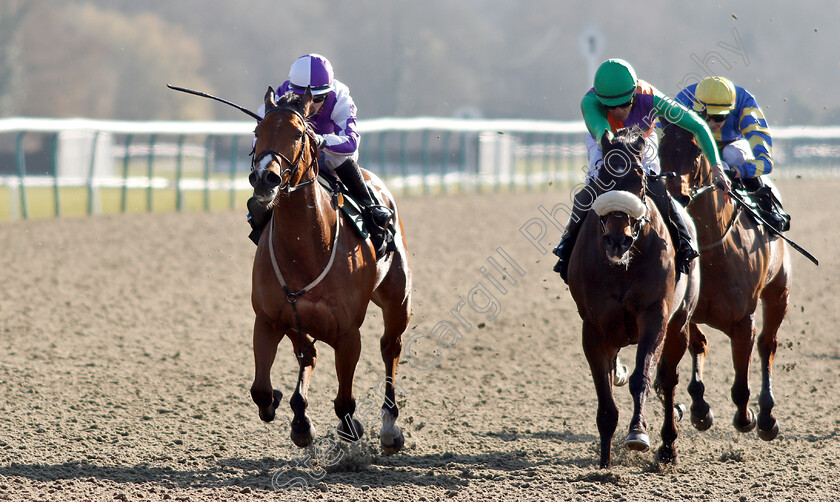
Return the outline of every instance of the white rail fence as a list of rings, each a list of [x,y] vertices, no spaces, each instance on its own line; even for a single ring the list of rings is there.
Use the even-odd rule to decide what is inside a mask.
[[[155,199],[167,192],[173,194],[173,209],[185,210],[191,197],[200,197],[199,208],[212,209],[212,193],[225,192],[224,205],[237,208],[250,189],[247,179],[254,122],[140,122],[75,119],[0,118],[0,207],[6,192],[9,218],[30,217],[29,200],[36,193],[50,193],[54,216],[60,216],[69,198],[84,197],[87,213],[126,211],[139,204],[141,210],[157,210]],[[586,163],[583,145],[584,123],[523,120],[481,120],[416,117],[403,119],[385,118],[359,121],[359,129],[362,136],[360,164],[384,178],[394,192],[406,194],[442,193],[460,191],[534,190],[580,183]],[[775,178],[840,176],[840,127],[774,127]],[[109,191],[116,207],[104,207],[102,193]]]

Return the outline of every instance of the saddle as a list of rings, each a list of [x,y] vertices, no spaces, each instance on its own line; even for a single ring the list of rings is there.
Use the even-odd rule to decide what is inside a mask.
[[[364,239],[370,239],[375,249],[377,261],[387,254],[396,250],[395,241],[396,230],[392,221],[384,228],[379,227],[366,217],[361,205],[342,182],[333,174],[325,170],[320,170],[318,178],[319,183],[332,195],[339,207],[349,220],[359,236]],[[369,181],[365,181],[372,199],[376,204],[385,205],[378,193],[372,186]]]

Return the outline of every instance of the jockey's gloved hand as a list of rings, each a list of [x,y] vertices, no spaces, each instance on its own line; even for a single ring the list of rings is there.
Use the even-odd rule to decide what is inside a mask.
[[[313,138],[319,150],[324,148],[326,145],[326,139],[322,136],[318,134],[313,134]]]
[[[729,171],[729,176],[736,178],[743,178],[744,171],[741,167],[733,165],[728,164],[723,161],[723,166],[726,171]]]
[[[721,164],[715,164],[711,166],[713,178],[713,182],[716,187],[724,191],[724,193],[729,193],[731,190],[731,183],[728,177],[724,171],[724,166],[731,167],[726,164],[722,162]]]

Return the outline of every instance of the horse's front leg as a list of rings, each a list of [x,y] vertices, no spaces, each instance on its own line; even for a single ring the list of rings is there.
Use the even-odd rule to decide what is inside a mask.
[[[339,336],[335,346],[335,362],[338,381],[338,392],[334,404],[335,412],[340,421],[336,431],[343,440],[350,442],[358,441],[363,435],[364,429],[362,423],[353,417],[356,408],[356,404],[353,392],[353,381],[356,367],[360,354],[361,346],[360,333],[358,327],[352,331]]]
[[[749,407],[750,390],[749,377],[749,371],[752,353],[756,335],[754,323],[753,313],[732,325],[729,332],[735,376],[731,390],[731,398],[736,407],[736,412],[732,423],[739,432],[750,432],[755,428],[757,421],[755,413]]]
[[[689,323],[689,349],[692,359],[692,377],[687,389],[692,399],[691,411],[691,420],[692,424],[697,430],[702,431],[708,430],[712,426],[714,417],[710,406],[706,401],[704,396],[705,392],[705,386],[703,382],[703,372],[707,349],[707,339],[705,335],[695,323]]]
[[[308,405],[308,391],[312,374],[317,360],[317,350],[311,337],[306,334],[299,342],[296,334],[288,334],[292,341],[296,358],[299,363],[299,374],[295,391],[290,400],[290,405],[294,415],[291,425],[291,440],[299,447],[304,448],[312,444],[316,431],[306,413]]]
[[[634,413],[630,422],[629,433],[625,442],[625,447],[631,450],[646,451],[650,448],[650,441],[644,416],[644,407],[651,387],[652,375],[658,359],[666,328],[666,319],[663,304],[656,307],[651,311],[640,314],[635,321],[640,334],[636,356],[636,366],[629,380],[629,389],[634,401]]]
[[[614,375],[614,363],[617,349],[608,348],[603,344],[603,339],[596,331],[590,322],[584,321],[582,333],[583,337],[583,349],[589,364],[596,391],[598,402],[596,421],[600,437],[600,468],[607,469],[611,468],[611,442],[618,422],[619,412],[614,400],[612,389],[612,382]]]
[[[658,452],[658,458],[660,463],[671,463],[677,461],[677,451],[675,445],[678,434],[675,413],[674,396],[679,377],[678,366],[688,346],[689,330],[688,325],[670,327],[663,346],[662,354],[658,367],[658,380],[661,386],[661,393],[665,415],[661,431],[662,445]]]
[[[275,418],[275,410],[279,406],[282,395],[281,391],[273,389],[270,379],[270,372],[276,355],[277,347],[284,335],[273,328],[268,320],[258,315],[255,320],[253,336],[253,347],[255,362],[255,378],[250,390],[252,398],[259,408],[259,416],[263,421],[270,422]]]

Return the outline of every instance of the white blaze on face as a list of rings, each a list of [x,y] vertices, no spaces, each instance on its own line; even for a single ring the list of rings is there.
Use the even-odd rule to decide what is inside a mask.
[[[266,169],[268,168],[268,164],[269,166],[273,160],[272,155],[267,155],[262,156],[264,157],[259,161],[259,168]]]

